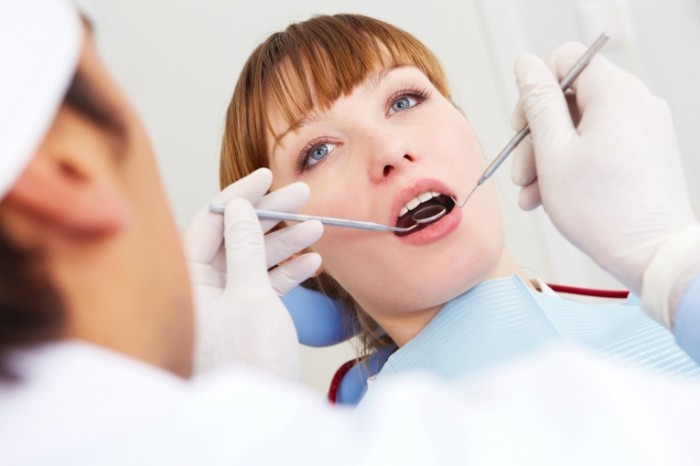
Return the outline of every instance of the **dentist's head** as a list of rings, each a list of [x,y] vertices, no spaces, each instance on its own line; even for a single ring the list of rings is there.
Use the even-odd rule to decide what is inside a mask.
[[[184,375],[190,372],[192,336],[192,310],[180,240],[163,193],[152,151],[141,123],[100,62],[92,37],[91,25],[66,0],[11,0],[0,3],[0,359],[10,351],[43,342],[74,338],[113,349]],[[0,374],[7,376],[13,369],[0,363]]]
[[[83,34],[79,18],[71,5],[65,1],[16,0],[8,2],[13,6],[3,6],[0,20],[0,104],[0,199],[4,197],[29,162],[50,126],[72,79],[80,56]]]

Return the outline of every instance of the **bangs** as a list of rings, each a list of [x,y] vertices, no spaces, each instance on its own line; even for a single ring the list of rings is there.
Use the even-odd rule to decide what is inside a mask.
[[[263,60],[262,81],[266,106],[275,105],[292,127],[315,107],[325,111],[339,98],[348,94],[371,74],[379,69],[401,66],[417,66],[443,95],[449,98],[446,80],[441,67],[432,53],[411,35],[395,27],[377,20],[355,15],[318,16],[302,23],[290,25],[286,31],[274,35],[268,40],[267,55]],[[277,139],[281,136],[273,133],[269,118],[265,118],[267,129]]]

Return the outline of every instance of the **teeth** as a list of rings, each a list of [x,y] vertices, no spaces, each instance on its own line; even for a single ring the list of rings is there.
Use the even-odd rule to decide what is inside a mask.
[[[411,210],[418,206],[421,202],[419,198],[417,197],[412,199],[406,204],[406,206],[407,210]]]
[[[418,197],[421,203],[424,202],[425,202],[433,198],[433,196],[431,192],[427,192],[420,195]]]
[[[399,217],[405,215],[409,211],[415,208],[420,204],[440,195],[440,192],[425,192],[415,197],[408,201],[400,211]]]

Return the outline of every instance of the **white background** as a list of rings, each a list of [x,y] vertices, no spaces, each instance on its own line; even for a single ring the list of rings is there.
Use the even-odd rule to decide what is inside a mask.
[[[698,110],[700,106],[700,4],[695,0],[528,0],[473,0],[420,2],[416,0],[298,0],[294,2],[215,0],[77,0],[95,24],[97,40],[106,63],[142,117],[155,147],[164,182],[179,225],[184,228],[197,210],[218,190],[218,156],[225,111],[240,69],[251,50],[271,33],[318,13],[360,13],[383,19],[409,31],[434,51],[446,68],[456,103],[465,111],[479,136],[487,158],[493,157],[513,134],[508,118],[516,97],[511,68],[516,55],[528,51],[546,57],[562,42],[576,40],[588,44],[605,28],[614,38],[602,51],[605,56],[641,77],[655,93],[666,99],[672,108],[695,212],[700,213],[700,184],[693,182],[700,169],[700,138]],[[528,214],[517,210],[517,192],[509,181],[510,164],[505,164],[496,178],[502,200],[509,251],[527,274],[552,282],[583,286],[620,287],[616,282],[563,240],[540,211]],[[335,368],[354,354],[349,345],[340,345],[331,349],[304,349],[304,381],[323,392]]]

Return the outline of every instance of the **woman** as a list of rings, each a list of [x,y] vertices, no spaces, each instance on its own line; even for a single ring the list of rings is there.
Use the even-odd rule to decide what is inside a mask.
[[[698,369],[675,345],[670,334],[650,320],[635,306],[584,306],[540,292],[524,277],[505,249],[498,200],[493,186],[487,183],[477,190],[464,211],[456,206],[486,167],[477,138],[464,114],[451,102],[446,78],[436,58],[424,45],[402,30],[380,21],[357,15],[318,16],[272,35],[252,53],[243,69],[228,110],[221,160],[221,184],[227,185],[265,165],[273,171],[275,189],[299,180],[308,183],[312,195],[303,212],[403,226],[412,225],[411,215],[420,204],[440,204],[450,211],[442,219],[406,234],[382,233],[330,228],[313,248],[323,256],[323,272],[306,285],[345,302],[347,310],[360,325],[363,351],[399,347],[384,366],[382,373],[420,368],[434,371],[448,377],[458,376],[559,339],[585,344],[643,363],[695,373]]]

